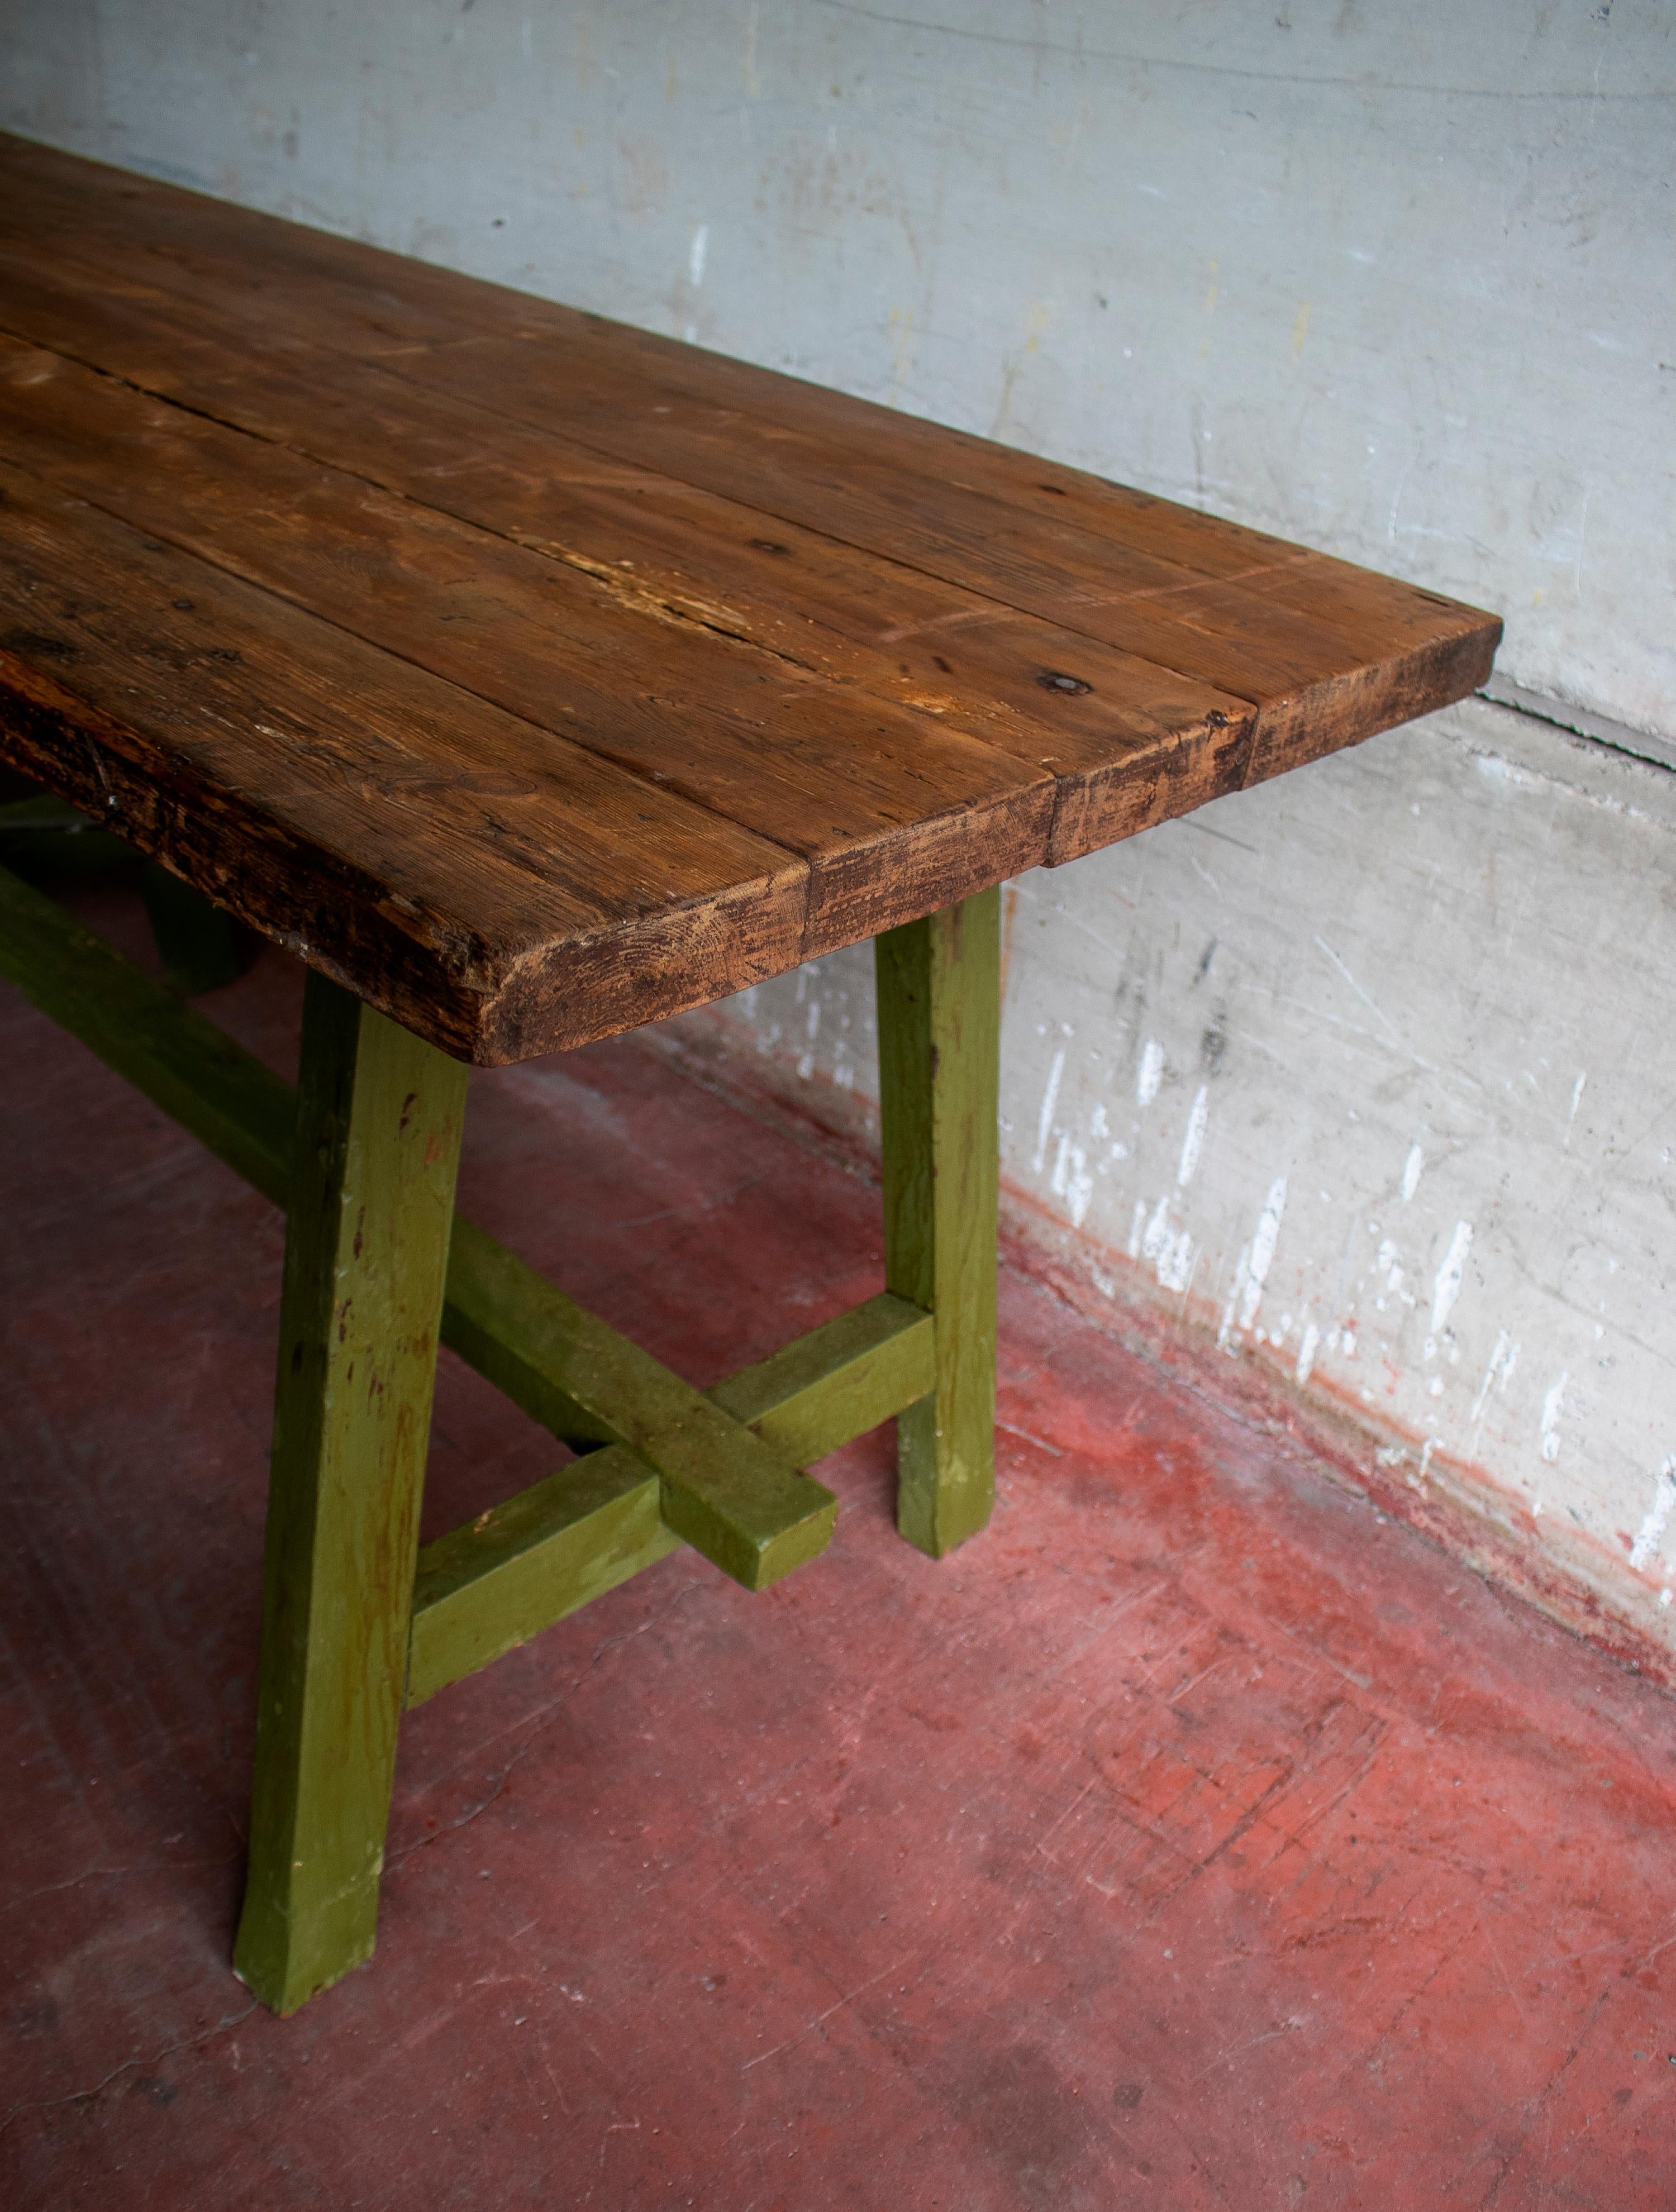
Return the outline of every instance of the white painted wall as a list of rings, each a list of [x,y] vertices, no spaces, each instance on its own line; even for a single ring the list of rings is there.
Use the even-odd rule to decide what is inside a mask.
[[[1011,911],[1001,1107],[1011,1225],[1119,1315],[1138,1294],[1367,1433],[1369,1468],[1498,1531],[1532,1554],[1533,1591],[1575,1620],[1591,1600],[1670,1650],[1676,1554],[1676,777],[1495,706],[1472,702],[1015,887]],[[672,1027],[703,1049],[703,1030],[762,1059],[771,1085],[836,1127],[865,1127],[876,1094],[870,955],[858,947]]]
[[[0,120],[26,133],[760,359],[1126,479],[1494,606],[1509,619],[1502,677],[1561,720],[1617,726],[1652,755],[1676,742],[1676,8],[1618,0],[1145,5],[762,0],[762,4],[509,5],[503,0],[4,0]],[[1313,1399],[1355,1412],[1390,1466],[1512,1530],[1549,1573],[1676,1650],[1676,1522],[1674,1334],[1676,790],[1667,775],[1500,708],[1471,706],[1017,888],[1009,979],[1005,1143],[1016,1213],[1092,1285],[1151,1296]],[[688,1034],[733,1041],[835,1118],[871,1083],[866,963],[847,955],[688,1024]]]

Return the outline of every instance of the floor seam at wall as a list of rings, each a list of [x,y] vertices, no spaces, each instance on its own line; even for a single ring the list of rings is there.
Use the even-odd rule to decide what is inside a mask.
[[[1527,1605],[1626,1669],[1676,1693],[1676,1654],[1623,1608],[1620,1592],[1579,1554],[1570,1561],[1536,1547],[1516,1524],[1524,1507],[1483,1473],[1422,1449],[1418,1441],[1365,1412],[1307,1394],[1248,1358],[1231,1360],[1193,1318],[1170,1314],[1131,1273],[1121,1255],[1087,1239],[1004,1179],[1001,1197],[1002,1261],[1142,1359],[1169,1387],[1185,1391],[1253,1434],[1284,1441],[1381,1515],[1410,1528],[1497,1590],[1498,1596]],[[794,1097],[774,1082],[773,1065],[716,1043],[700,1046],[690,1035],[650,1030],[641,1034],[681,1073],[861,1181],[877,1185],[876,1118],[867,1100],[847,1094],[823,1097],[834,1112],[823,1116],[802,1085]]]
[[[1637,729],[1608,717],[1599,715],[1544,693],[1533,691],[1497,675],[1475,695],[1485,702],[1667,770],[1676,770],[1676,738]]]

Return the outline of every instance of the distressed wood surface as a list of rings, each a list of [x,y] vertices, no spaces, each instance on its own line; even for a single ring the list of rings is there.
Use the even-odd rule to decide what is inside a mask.
[[[419,1516],[466,1088],[466,1070],[320,976],[310,975],[306,1006],[280,1325],[248,1875],[234,1960],[240,1977],[276,2012],[288,2013],[371,1954],[407,1661]]]
[[[9,138],[0,143],[0,750],[230,910],[456,1056],[506,1062],[635,1026],[944,908],[1028,866],[1064,860],[1460,696],[1485,678],[1500,624],[1437,596],[1017,452],[624,326]]]

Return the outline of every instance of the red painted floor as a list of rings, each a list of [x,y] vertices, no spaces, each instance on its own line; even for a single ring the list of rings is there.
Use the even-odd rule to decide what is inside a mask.
[[[286,2024],[253,2008],[227,1963],[240,1875],[279,1237],[276,1217],[71,1042],[9,995],[0,1006],[6,1169],[1,1658],[5,1760],[0,2199],[13,2212],[46,2207],[728,2207],[728,2212],[1120,2208],[1655,2208],[1676,2203],[1676,1719],[1667,1698],[1506,1601],[1276,1443],[1191,1398],[1023,1279],[1004,1284],[1000,1504],[990,1532],[938,1567],[894,1538],[884,1434],[827,1463],[844,1509],[828,1556],[756,1598],[683,1553],[415,1715],[405,1729],[377,1960]],[[874,1194],[841,1165],[687,1083],[632,1041],[478,1080],[465,1200],[483,1220],[701,1382],[878,1285]],[[439,1390],[431,1531],[548,1470],[556,1448],[452,1362]],[[283,1060],[295,978],[274,957],[207,1009]]]

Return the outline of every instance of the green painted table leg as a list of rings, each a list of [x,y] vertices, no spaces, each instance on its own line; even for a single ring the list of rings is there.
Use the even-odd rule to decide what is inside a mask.
[[[240,1975],[273,2010],[287,2014],[370,1954],[404,1680],[419,1513],[467,1071],[312,972],[305,1005],[296,1166],[288,1212],[270,1505],[249,1875],[234,1960]]]
[[[244,943],[239,926],[229,913],[156,862],[147,862],[142,874],[142,891],[156,949],[176,987],[186,996],[194,996],[237,980],[245,964]]]
[[[898,1417],[898,1528],[912,1543],[938,1558],[986,1524],[993,1504],[998,1159],[997,1136],[999,993],[999,892],[994,889],[876,939],[887,1289],[934,1314],[936,1389]]]

